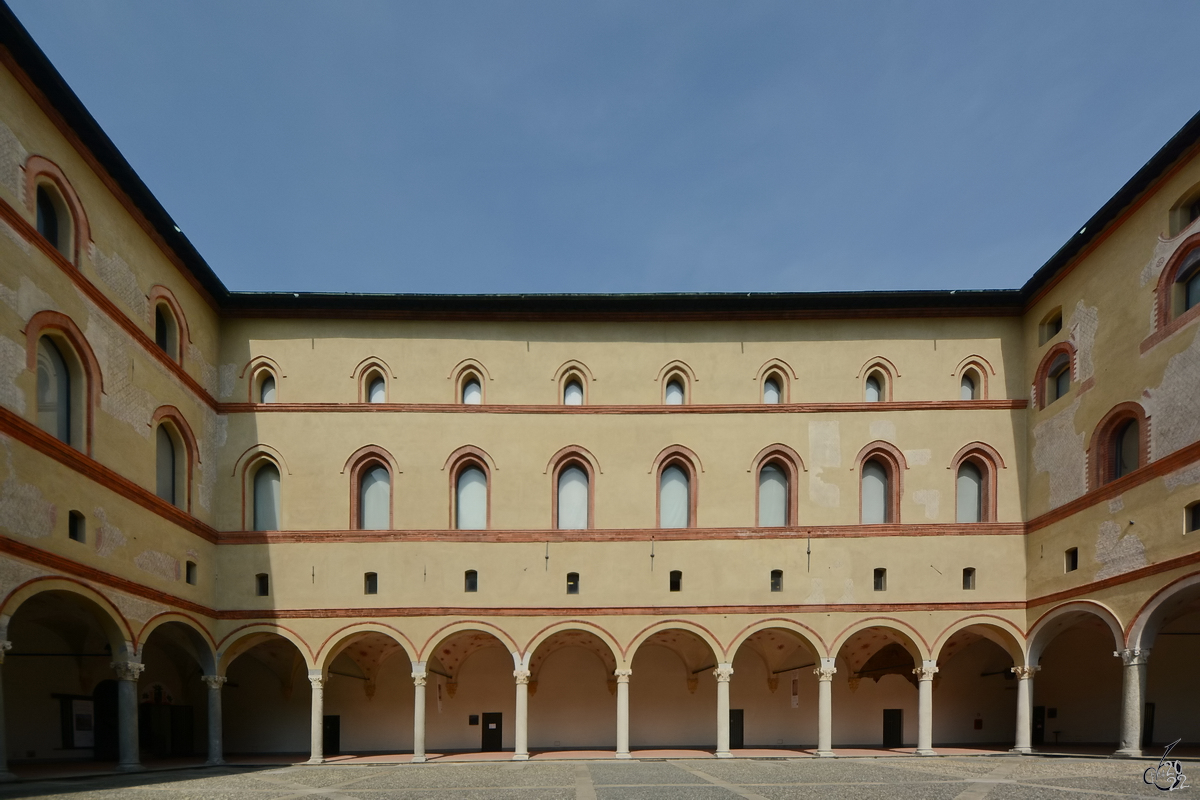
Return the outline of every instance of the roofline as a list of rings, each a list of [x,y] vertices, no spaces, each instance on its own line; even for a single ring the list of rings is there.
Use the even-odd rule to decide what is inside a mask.
[[[1194,116],[1018,289],[862,292],[766,293],[545,294],[362,294],[262,292],[230,292],[83,104],[5,2],[0,0],[0,49],[42,95],[87,152],[141,215],[169,256],[225,316],[374,316],[383,318],[444,319],[486,317],[605,318],[663,316],[674,318],[826,318],[860,316],[909,316],[1020,315],[1109,233],[1115,222],[1200,142],[1200,112]]]

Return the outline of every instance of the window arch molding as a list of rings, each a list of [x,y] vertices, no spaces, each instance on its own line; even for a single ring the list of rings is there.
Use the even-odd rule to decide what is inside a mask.
[[[492,376],[482,362],[472,358],[468,358],[457,363],[447,377],[453,383],[454,391],[453,403],[457,405],[463,405],[463,391],[467,383],[472,376],[478,381],[481,394],[481,405],[487,405],[487,384],[493,380]]]
[[[882,376],[884,384],[881,388],[881,394],[879,402],[891,402],[893,398],[894,383],[900,374],[894,363],[881,355],[873,357],[864,363],[856,376],[860,386],[860,392],[865,402],[866,383],[873,373],[878,373]]]
[[[177,354],[166,353],[176,364],[183,365],[188,346],[192,341],[186,317],[179,302],[170,289],[160,284],[155,284],[150,290],[148,296],[149,306],[152,316],[160,305],[166,305],[170,311],[176,329],[177,347]]]
[[[268,374],[275,380],[276,398],[275,402],[279,402],[279,395],[281,391],[281,383],[280,379],[286,377],[279,363],[270,357],[263,355],[259,355],[250,359],[239,374],[239,378],[244,378],[249,374],[249,379],[247,383],[247,398],[249,403],[261,403],[261,387],[263,378]]]
[[[564,398],[565,391],[569,383],[573,380],[579,384],[583,395],[582,404],[587,406],[590,402],[590,384],[596,381],[593,373],[587,365],[580,361],[572,359],[565,362],[558,367],[551,379],[557,387],[556,405],[566,405]]]
[[[854,469],[858,474],[860,525],[862,521],[863,494],[862,487],[862,473],[864,465],[869,461],[874,460],[882,464],[888,475],[890,483],[889,495],[886,499],[891,524],[899,524],[901,520],[901,500],[903,496],[903,473],[909,468],[904,455],[895,445],[878,439],[863,447],[856,456]]]
[[[1068,359],[1068,368],[1071,374],[1071,384],[1075,386],[1077,365],[1075,345],[1068,341],[1062,341],[1050,348],[1043,357],[1035,373],[1033,391],[1036,405],[1039,410],[1043,409],[1049,404],[1047,398],[1048,392],[1047,385],[1051,370],[1059,360],[1060,356],[1066,355]]]
[[[978,354],[972,354],[961,360],[952,374],[960,385],[963,377],[973,370],[978,376],[975,399],[985,400],[990,398],[989,389],[989,377],[997,375],[995,369],[988,360]]]
[[[491,529],[491,517],[492,505],[491,500],[493,485],[493,472],[498,470],[491,456],[485,450],[473,445],[465,445],[458,448],[449,455],[442,469],[449,474],[449,520],[451,529],[458,529],[457,508],[458,477],[466,469],[473,467],[480,469],[484,473],[486,491],[485,496],[486,508],[485,529]]]
[[[764,448],[754,457],[749,470],[754,479],[755,495],[755,527],[761,527],[760,513],[760,486],[759,475],[762,468],[770,464],[776,464],[783,468],[788,481],[787,515],[789,528],[798,525],[799,483],[800,474],[806,471],[801,457],[793,448],[781,443],[774,443]]]
[[[663,472],[671,466],[677,466],[686,473],[688,480],[688,528],[698,528],[697,518],[699,482],[698,475],[704,472],[701,460],[691,449],[679,444],[674,444],[663,449],[655,458],[651,471],[655,479],[654,489],[656,502],[655,519],[655,527],[661,527],[661,484]]]
[[[1187,272],[1191,272],[1196,266],[1196,255],[1200,248],[1200,231],[1189,236],[1180,243],[1161,271],[1155,290],[1154,320],[1156,332],[1172,330],[1200,317],[1200,304],[1188,310],[1177,309],[1175,294],[1178,281]]]
[[[241,454],[235,463],[232,476],[241,476],[242,495],[241,502],[241,515],[243,530],[254,530],[254,480],[260,466],[266,463],[273,465],[279,472],[282,484],[284,476],[290,475],[290,469],[282,453],[272,446],[257,442]]]
[[[391,383],[395,378],[395,373],[385,361],[378,357],[372,356],[364,359],[357,364],[352,373],[358,387],[357,402],[362,403],[369,403],[370,385],[373,378],[377,375],[384,380],[385,396],[385,402],[391,402]]]
[[[159,406],[153,414],[149,424],[153,434],[161,424],[168,424],[177,435],[183,445],[184,477],[184,503],[181,508],[191,513],[192,508],[192,489],[196,467],[200,462],[198,442],[189,424],[177,407],[170,405]]]
[[[1140,403],[1128,400],[1115,406],[1095,425],[1087,450],[1088,474],[1088,490],[1096,489],[1115,479],[1114,466],[1116,451],[1116,436],[1126,423],[1134,422],[1138,425],[1137,468],[1144,467],[1150,462],[1150,440],[1151,418]]]
[[[350,455],[342,469],[342,474],[349,473],[350,502],[350,529],[354,530],[361,529],[361,503],[362,479],[369,469],[378,465],[387,470],[389,476],[388,509],[388,530],[395,530],[394,513],[396,485],[396,479],[400,472],[393,457],[387,449],[375,444],[370,444],[359,448]]]
[[[681,383],[683,390],[683,405],[693,405],[693,398],[694,386],[699,380],[694,371],[687,363],[681,360],[673,360],[664,365],[660,370],[655,379],[660,385],[660,393],[659,404],[667,405],[667,388],[673,379]]]
[[[572,466],[577,466],[586,473],[588,481],[588,491],[587,510],[588,520],[587,529],[595,529],[595,502],[596,475],[601,473],[599,462],[591,452],[579,445],[570,445],[561,449],[552,456],[543,474],[550,474],[551,498],[551,529],[558,529],[559,482],[562,471]]]
[[[757,402],[763,403],[763,393],[766,382],[773,377],[778,381],[780,392],[780,403],[785,404],[792,402],[790,395],[790,385],[792,380],[798,380],[798,375],[792,367],[786,361],[776,358],[772,358],[760,366],[755,378],[757,384],[759,388]]]
[[[85,453],[91,457],[92,448],[94,413],[99,406],[103,385],[102,375],[98,361],[86,338],[71,318],[59,312],[44,310],[33,315],[25,327],[27,359],[26,368],[36,375],[38,367],[38,343],[43,336],[49,337],[61,350],[65,349],[80,372],[84,390],[76,394],[82,405],[79,415],[83,425],[83,432],[79,440]]]
[[[970,463],[978,469],[982,478],[980,512],[981,522],[996,522],[998,518],[998,505],[997,498],[999,469],[1006,469],[1006,465],[1002,456],[995,448],[983,442],[976,441],[963,446],[954,456],[949,467],[956,483],[955,497],[957,509],[957,483],[960,467],[965,463]]]
[[[1169,211],[1168,228],[1168,239],[1177,237],[1191,227],[1195,220],[1191,218],[1194,207],[1200,204],[1200,183],[1188,189],[1175,203]]]
[[[70,239],[66,255],[56,250],[64,258],[78,268],[81,263],[81,254],[84,247],[91,242],[90,228],[84,207],[72,185],[58,165],[41,155],[31,155],[23,166],[25,181],[24,190],[26,207],[31,216],[36,216],[37,192],[38,185],[48,185],[52,187],[65,206],[70,218]],[[44,242],[43,238],[39,236],[37,241]]]

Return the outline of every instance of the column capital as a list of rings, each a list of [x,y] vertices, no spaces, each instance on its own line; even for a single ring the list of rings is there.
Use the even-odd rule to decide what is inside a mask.
[[[729,682],[734,671],[731,664],[719,664],[714,670],[713,674],[718,682]]]
[[[310,674],[308,678],[313,689],[323,689],[326,678],[322,675],[316,675]]]
[[[1128,649],[1124,649],[1113,652],[1114,657],[1121,657],[1124,666],[1140,666],[1148,664],[1151,651],[1149,648],[1132,648]]]
[[[920,681],[932,681],[935,674],[939,671],[938,667],[930,662],[924,662],[922,666],[912,670],[912,674],[917,675]]]
[[[422,687],[426,685],[427,673],[423,671],[419,672],[413,671],[411,675],[415,686],[420,686]]]
[[[202,675],[201,679],[207,686],[211,690],[220,690],[227,681],[227,677],[215,675]]]
[[[6,652],[12,649],[13,643],[7,640],[0,640],[0,664],[4,664],[4,657]]]
[[[1010,670],[1020,680],[1028,680],[1032,679],[1037,671],[1040,671],[1041,667],[1038,665],[1023,665],[1011,667]]]
[[[632,669],[616,669],[614,673],[617,683],[629,683],[632,672]]]
[[[135,682],[138,681],[145,668],[144,664],[134,661],[113,661],[110,665],[113,670],[117,673],[118,680]]]
[[[813,674],[818,676],[818,680],[827,682],[832,680],[834,674],[836,674],[837,670],[836,666],[821,666],[813,669]]]
[[[517,685],[528,684],[530,680],[531,674],[529,670],[519,669],[514,671],[513,674]]]

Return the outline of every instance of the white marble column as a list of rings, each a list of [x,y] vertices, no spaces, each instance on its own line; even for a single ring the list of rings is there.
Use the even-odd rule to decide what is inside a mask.
[[[616,759],[630,759],[629,734],[629,682],[631,675],[631,669],[617,669],[614,674],[617,682],[617,730]]]
[[[1015,743],[1011,752],[1026,754],[1032,752],[1031,737],[1031,713],[1033,676],[1041,667],[1035,666],[1015,666],[1010,669],[1018,679],[1017,696]]]
[[[111,666],[117,674],[118,682],[118,732],[119,758],[117,772],[131,772],[143,770],[140,760],[138,721],[138,681],[145,668],[144,664],[134,661],[113,661]]]
[[[932,693],[932,683],[934,675],[939,671],[935,661],[927,661],[922,661],[922,666],[913,670],[918,677],[919,698],[918,717],[918,743],[916,755],[923,756],[931,756],[936,754],[932,747],[933,700]]]
[[[12,648],[12,642],[0,639],[0,782],[15,780],[16,776],[9,771],[7,764],[7,751],[6,722],[4,714],[4,696],[2,678],[2,668],[4,661],[4,654]]]
[[[227,677],[214,675],[202,675],[201,678],[208,687],[207,698],[208,720],[208,759],[206,764],[213,766],[224,764],[222,735],[223,731],[222,722],[222,687],[227,681]]]
[[[1123,685],[1120,738],[1119,748],[1113,755],[1117,757],[1141,757],[1142,714],[1145,694],[1148,661],[1150,656],[1150,649],[1124,649],[1119,651],[1114,651],[1114,656],[1121,657],[1123,664]]]
[[[833,757],[832,744],[832,710],[831,706],[832,686],[832,679],[837,670],[835,664],[836,658],[820,658],[820,666],[812,670],[818,677],[818,745],[816,755],[820,757]]]
[[[414,682],[414,710],[413,763],[424,763],[426,759],[426,722],[425,718],[426,710],[426,683],[427,675],[424,662],[413,662],[413,669],[411,676]]]
[[[520,761],[529,760],[528,743],[528,684],[531,673],[525,669],[514,670],[514,676],[516,684],[515,729],[513,760]]]
[[[323,690],[325,679],[321,670],[309,670],[309,678],[312,689],[310,702],[311,724],[310,733],[311,739],[309,764],[324,764],[323,749],[323,733],[324,725]]]
[[[717,681],[717,746],[715,754],[717,758],[733,758],[729,744],[730,707],[729,692],[729,684],[733,670],[732,664],[727,663],[718,664],[713,674]]]

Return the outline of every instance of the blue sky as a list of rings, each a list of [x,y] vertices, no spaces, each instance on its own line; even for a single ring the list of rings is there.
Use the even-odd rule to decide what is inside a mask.
[[[187,235],[231,289],[381,292],[573,292],[774,291],[1018,287],[1200,107],[1200,84],[1191,78],[1200,5],[1193,2],[704,2],[474,2],[158,2],[9,0],[16,14]]]

